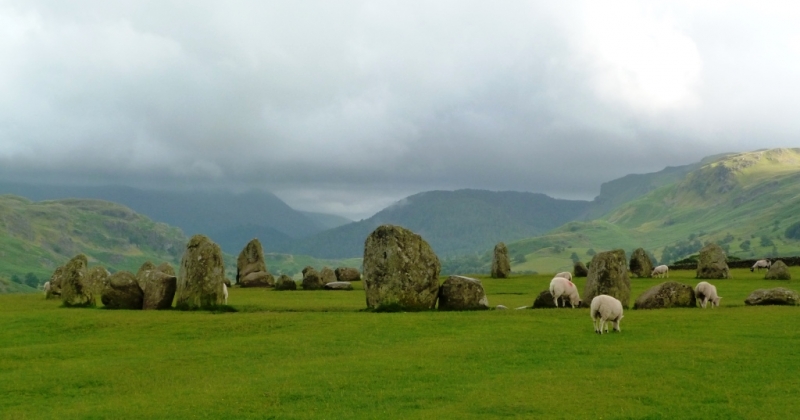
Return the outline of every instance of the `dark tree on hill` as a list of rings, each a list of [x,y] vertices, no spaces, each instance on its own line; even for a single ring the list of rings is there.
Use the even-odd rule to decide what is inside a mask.
[[[36,288],[39,286],[39,280],[37,276],[33,273],[32,272],[28,272],[25,276],[25,284],[26,284],[31,287]]]
[[[788,227],[785,232],[785,237],[791,239],[800,240],[800,222],[796,222]]]
[[[749,251],[751,246],[751,244],[750,240],[746,240],[742,242],[741,242],[739,246],[743,251]]]

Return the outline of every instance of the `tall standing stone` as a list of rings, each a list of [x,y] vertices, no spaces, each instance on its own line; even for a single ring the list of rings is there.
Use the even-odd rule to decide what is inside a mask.
[[[151,261],[147,261],[141,265],[135,276],[136,276],[137,280],[139,279],[143,276],[145,272],[155,269],[156,267]]]
[[[176,307],[182,309],[202,308],[211,307],[223,304],[223,285],[225,281],[224,264],[220,247],[204,235],[195,235],[189,241],[182,259],[177,280],[177,298]]]
[[[276,291],[285,290],[296,290],[297,286],[296,282],[291,278],[285,274],[281,274],[276,282],[275,289]]]
[[[726,255],[723,249],[717,244],[711,243],[700,249],[696,278],[703,279],[726,279],[730,278],[730,274],[726,259]]]
[[[617,298],[627,309],[630,296],[630,284],[624,250],[620,249],[611,251],[602,252],[595,255],[591,261],[583,295],[583,300],[584,304],[588,305],[594,297],[604,294]]]
[[[240,253],[237,259],[237,266],[236,283],[243,287],[274,287],[275,283],[274,277],[267,270],[262,246],[256,237],[248,243]]]
[[[641,278],[646,278],[651,276],[653,269],[653,263],[643,248],[638,248],[632,253],[629,265],[630,271],[638,277]]]
[[[367,307],[376,309],[422,310],[435,308],[439,289],[438,277],[441,268],[439,260],[427,242],[419,235],[399,226],[383,225],[375,229],[366,239],[363,262],[364,271],[363,276]]]
[[[586,266],[581,261],[577,261],[574,263],[573,270],[573,276],[576,277],[587,277],[588,273],[588,270]]]
[[[511,272],[510,263],[508,256],[508,250],[506,246],[503,242],[499,242],[494,249],[491,270],[491,278],[508,278]]]
[[[319,274],[323,285],[334,282],[338,281],[337,280],[334,270],[326,266],[321,270]]]
[[[91,290],[87,282],[88,261],[86,255],[80,254],[71,259],[64,267],[61,285],[61,299],[63,304],[68,307],[77,307],[90,306],[94,304],[94,300]]]
[[[95,266],[87,269],[87,275],[85,284],[88,286],[95,300],[102,295],[102,291],[110,276],[111,275],[107,269],[101,266]]]

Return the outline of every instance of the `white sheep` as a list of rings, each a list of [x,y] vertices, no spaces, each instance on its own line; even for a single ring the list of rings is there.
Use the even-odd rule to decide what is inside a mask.
[[[558,298],[565,297],[569,298],[572,308],[582,305],[577,288],[570,280],[562,277],[554,277],[551,281],[549,290],[554,300],[555,306],[558,307]],[[562,300],[562,306],[566,305]]]
[[[703,282],[698,283],[695,289],[695,295],[700,301],[701,308],[705,308],[708,301],[712,303],[711,307],[719,306],[719,302],[722,298],[717,295],[716,287],[705,281],[701,281]]]
[[[750,270],[752,273],[755,269],[756,270],[760,271],[761,268],[769,269],[771,266],[771,261],[767,259],[762,259],[757,261],[756,261],[754,265],[753,265]]]
[[[569,272],[560,272],[562,273],[558,273],[553,277],[560,277],[565,278],[571,281],[572,281],[573,277],[571,273]]]
[[[227,305],[228,295],[228,290],[227,286],[224,283],[222,284],[223,288],[223,292],[224,304]]]
[[[621,302],[617,299],[608,295],[598,295],[592,299],[590,310],[590,315],[593,320],[594,328],[596,333],[602,334],[604,328],[608,332],[607,322],[613,322],[614,326],[612,330],[621,332],[619,324],[623,317],[623,308]]]
[[[44,294],[46,297],[49,291],[50,293],[51,287],[50,283],[48,280],[45,284],[44,282],[43,289]]]
[[[658,276],[662,278],[666,276],[666,278],[669,278],[669,269],[667,265],[659,265],[653,269],[653,270],[650,276],[654,278]]]

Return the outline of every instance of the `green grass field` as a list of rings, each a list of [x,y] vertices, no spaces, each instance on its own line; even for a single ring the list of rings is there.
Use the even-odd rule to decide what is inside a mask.
[[[364,292],[284,291],[232,288],[229,302],[239,313],[120,311],[63,308],[39,295],[0,295],[0,419],[78,418],[276,418],[374,419],[379,418],[598,418],[609,419],[648,418],[790,419],[800,417],[800,307],[745,307],[742,300],[754,289],[779,286],[800,289],[797,282],[766,281],[746,270],[732,270],[736,279],[714,281],[723,300],[718,309],[626,310],[619,334],[595,335],[587,309],[462,312],[366,313]],[[491,305],[526,306],[549,284],[549,274],[500,280],[483,279]],[[632,279],[632,298],[662,280]],[[694,272],[671,272],[671,279],[695,285]],[[800,278],[800,268],[791,267],[793,277]],[[584,279],[576,279],[582,292]]]

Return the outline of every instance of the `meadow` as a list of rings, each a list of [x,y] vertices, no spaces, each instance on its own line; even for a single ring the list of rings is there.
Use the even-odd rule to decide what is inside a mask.
[[[713,281],[723,299],[718,309],[625,310],[621,333],[595,335],[588,309],[512,310],[527,305],[549,284],[550,275],[517,276],[499,281],[482,277],[492,308],[500,303],[513,309],[463,312],[372,313],[365,311],[364,290],[344,291],[284,291],[231,288],[229,304],[239,312],[124,311],[61,308],[58,301],[45,301],[41,294],[0,296],[0,419],[69,418],[257,418],[261,419],[490,418],[592,418],[615,419],[708,418],[732,419],[800,417],[800,307],[746,307],[743,302],[751,290],[781,286],[799,290],[797,281],[765,281],[762,274],[733,269],[734,279]],[[662,279],[633,279],[631,306],[638,295]],[[694,271],[671,272],[670,279],[695,285]],[[792,277],[800,279],[800,267],[791,267]],[[581,293],[586,279],[575,279]]]

